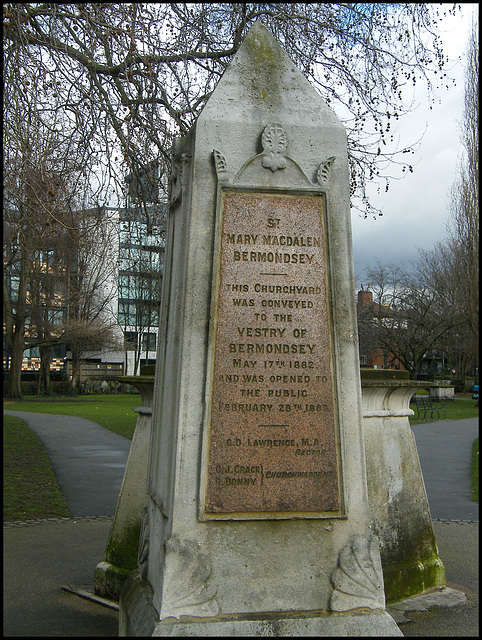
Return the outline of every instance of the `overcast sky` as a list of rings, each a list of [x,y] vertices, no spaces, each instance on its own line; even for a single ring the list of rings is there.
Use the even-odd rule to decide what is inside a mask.
[[[352,210],[353,245],[356,283],[369,284],[364,274],[366,268],[374,266],[378,261],[383,264],[396,263],[419,258],[417,247],[431,250],[436,242],[447,237],[446,225],[449,217],[450,206],[449,191],[457,174],[457,164],[463,149],[460,140],[460,124],[463,112],[465,59],[467,39],[473,11],[478,11],[478,4],[462,4],[457,17],[445,20],[443,35],[446,53],[450,56],[448,75],[457,79],[456,86],[438,93],[441,103],[437,99],[431,111],[422,82],[418,83],[418,109],[400,119],[397,130],[402,144],[406,144],[419,138],[426,131],[416,155],[410,157],[415,171],[400,180],[391,181],[388,193],[376,194],[376,188],[369,191],[372,203],[383,211],[383,217],[363,219],[356,210]]]

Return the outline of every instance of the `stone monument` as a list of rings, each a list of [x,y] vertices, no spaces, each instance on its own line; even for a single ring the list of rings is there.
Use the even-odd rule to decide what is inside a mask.
[[[378,539],[371,533],[362,420],[349,201],[349,177],[345,128],[262,24],[254,24],[188,135],[174,145],[170,190],[170,204],[148,474],[148,507],[141,534],[137,569],[127,579],[120,596],[120,635],[403,635],[386,610]]]

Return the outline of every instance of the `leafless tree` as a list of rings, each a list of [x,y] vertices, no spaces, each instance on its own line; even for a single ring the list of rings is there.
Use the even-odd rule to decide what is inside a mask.
[[[454,282],[459,292],[460,302],[466,316],[469,338],[469,342],[466,346],[473,359],[478,358],[479,347],[478,335],[479,331],[479,192],[478,188],[479,130],[479,55],[478,18],[474,17],[467,47],[467,62],[465,78],[465,97],[461,139],[464,147],[464,154],[459,165],[459,174],[453,186],[451,196],[451,219],[449,225],[449,242],[446,247],[452,247],[453,260],[456,271]]]
[[[44,333],[47,327],[40,316],[41,305],[47,308],[46,295],[51,299],[53,292],[44,288],[41,301],[39,287],[49,279],[49,271],[44,258],[47,249],[54,250],[63,236],[66,229],[63,218],[64,209],[68,196],[68,183],[72,168],[55,154],[55,142],[47,135],[41,135],[40,123],[33,112],[25,112],[18,103],[10,113],[17,115],[4,130],[4,318],[7,345],[11,362],[8,379],[9,394],[17,398],[20,394],[20,377],[23,354],[26,343],[26,331],[32,332],[32,322],[36,322],[39,332]]]
[[[450,333],[445,336],[444,347],[452,362],[451,366],[456,370],[458,376],[463,380],[468,372],[473,376],[478,365],[479,300],[479,203],[478,180],[478,85],[479,81],[478,46],[478,23],[474,17],[467,47],[467,63],[465,79],[465,99],[461,130],[464,153],[460,160],[457,177],[451,191],[451,214],[448,226],[448,238],[441,242],[437,242],[433,250],[420,252],[420,269],[433,284],[448,310],[451,306],[459,312],[462,318],[461,323]]]
[[[446,347],[448,339],[463,327],[464,317],[456,303],[453,286],[446,284],[441,288],[438,276],[440,271],[434,269],[431,273],[422,267],[427,263],[422,260],[415,264],[385,265],[378,264],[367,272],[369,287],[373,294],[373,304],[359,320],[359,331],[362,337],[369,327],[371,344],[400,361],[409,372],[412,379],[416,379],[424,358],[433,351]]]
[[[89,135],[90,147],[109,179],[137,171],[153,159],[161,163],[161,173],[167,173],[172,136],[186,134],[252,24],[258,20],[266,24],[304,74],[343,121],[348,130],[352,194],[361,197],[363,214],[382,215],[371,207],[365,192],[366,182],[376,180],[387,189],[394,162],[400,164],[402,171],[413,171],[409,159],[416,141],[400,145],[395,153],[388,153],[389,142],[395,139],[397,120],[413,107],[407,95],[419,79],[430,87],[451,86],[444,69],[446,60],[437,28],[446,13],[456,13],[457,6],[416,3],[381,3],[359,4],[331,3],[27,3],[5,3],[4,8],[4,84],[12,96],[24,91],[26,101],[41,89],[46,111],[61,110],[70,126],[79,125]],[[35,69],[38,80],[34,83],[26,78],[25,69]]]
[[[61,187],[71,193],[94,192],[96,204],[118,203],[124,195],[123,175],[137,176],[152,160],[160,164],[160,174],[168,174],[172,136],[186,134],[254,21],[262,20],[342,120],[348,131],[352,194],[362,198],[364,214],[379,213],[371,209],[364,190],[367,181],[379,180],[388,186],[391,169],[398,161],[405,172],[413,169],[407,160],[414,148],[403,143],[393,155],[386,151],[395,135],[396,121],[413,106],[406,92],[421,79],[432,89],[451,85],[443,70],[446,60],[437,30],[444,11],[454,12],[458,9],[430,4],[248,3],[7,3],[3,5],[4,65],[4,182],[15,182],[17,175],[27,185],[26,172],[29,162],[49,180],[62,176]],[[18,286],[24,300],[30,266],[21,251],[41,233],[48,236],[66,224],[55,208],[28,204],[39,195],[22,187],[19,210],[22,221],[32,218],[26,212],[43,211],[43,223],[34,234],[24,223],[7,230],[15,243],[6,250],[7,261],[17,260],[20,274],[26,275]],[[14,309],[18,317],[14,322],[11,308],[6,313],[7,334],[11,336],[12,350],[18,353],[25,331],[23,302]]]
[[[106,213],[101,206],[93,209],[76,210],[73,214],[77,231],[75,251],[67,267],[66,315],[62,338],[72,354],[72,387],[78,387],[80,380],[80,369],[83,358],[88,352],[106,350],[123,350],[122,342],[116,334],[117,323],[114,303],[117,292],[118,221],[117,212]]]
[[[98,209],[88,213],[82,196],[94,198],[91,187],[83,174],[89,170],[88,157],[78,138],[76,146],[53,126],[52,120],[47,127],[38,116],[37,104],[29,104],[9,102],[10,124],[3,131],[4,151],[4,326],[10,364],[6,391],[10,397],[21,397],[21,374],[23,354],[26,348],[37,347],[42,351],[42,383],[48,389],[49,350],[53,345],[68,342],[73,334],[78,335],[80,322],[91,328],[110,295],[105,289],[109,266],[116,263],[107,253],[112,245],[112,238],[106,238],[104,229],[116,229]]]

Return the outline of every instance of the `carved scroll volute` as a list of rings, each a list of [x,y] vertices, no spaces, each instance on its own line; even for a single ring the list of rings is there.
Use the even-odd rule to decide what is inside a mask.
[[[149,549],[149,519],[147,506],[143,508],[140,533],[139,538],[138,557],[137,561],[138,567],[141,576],[145,581],[147,578]]]
[[[335,156],[332,156],[318,166],[316,174],[316,179],[319,184],[325,188],[329,186],[332,172],[332,166],[335,160]]]
[[[227,168],[227,164],[225,158],[222,153],[215,149],[213,151],[213,158],[218,182],[226,184],[230,181],[230,176]]]
[[[188,168],[192,157],[188,154],[183,154],[178,158],[172,156],[171,161],[171,170],[169,180],[169,207],[171,211],[182,201],[183,192],[187,184],[188,172]]]
[[[330,604],[332,611],[342,612],[364,607],[372,609],[385,609],[385,598],[383,578],[378,539],[370,534],[357,538],[340,552],[338,566],[335,570],[331,579],[334,589]]]

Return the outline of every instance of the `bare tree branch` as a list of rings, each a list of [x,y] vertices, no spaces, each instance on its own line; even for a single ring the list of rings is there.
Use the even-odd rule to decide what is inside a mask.
[[[184,134],[193,123],[227,65],[238,49],[248,29],[257,20],[263,21],[325,100],[339,114],[348,130],[352,193],[362,199],[364,216],[374,212],[364,190],[367,181],[380,180],[387,189],[394,169],[398,167],[406,173],[414,169],[407,158],[417,141],[411,141],[394,152],[387,152],[389,143],[394,143],[394,128],[398,119],[414,106],[405,102],[408,89],[421,79],[430,86],[450,86],[443,67],[446,61],[437,28],[444,12],[454,13],[458,9],[426,4],[276,3],[109,3],[62,4],[4,4],[4,40],[8,62],[3,84],[8,84],[10,74],[26,60],[62,78],[58,103],[65,108],[71,103],[101,114],[96,120],[98,129],[92,139],[92,147],[118,148],[121,155],[115,164],[116,153],[108,160],[110,176],[131,172],[134,164],[143,165],[156,157],[161,158],[166,173],[168,169],[167,157],[174,135]],[[69,87],[73,73],[78,79],[75,88]]]

